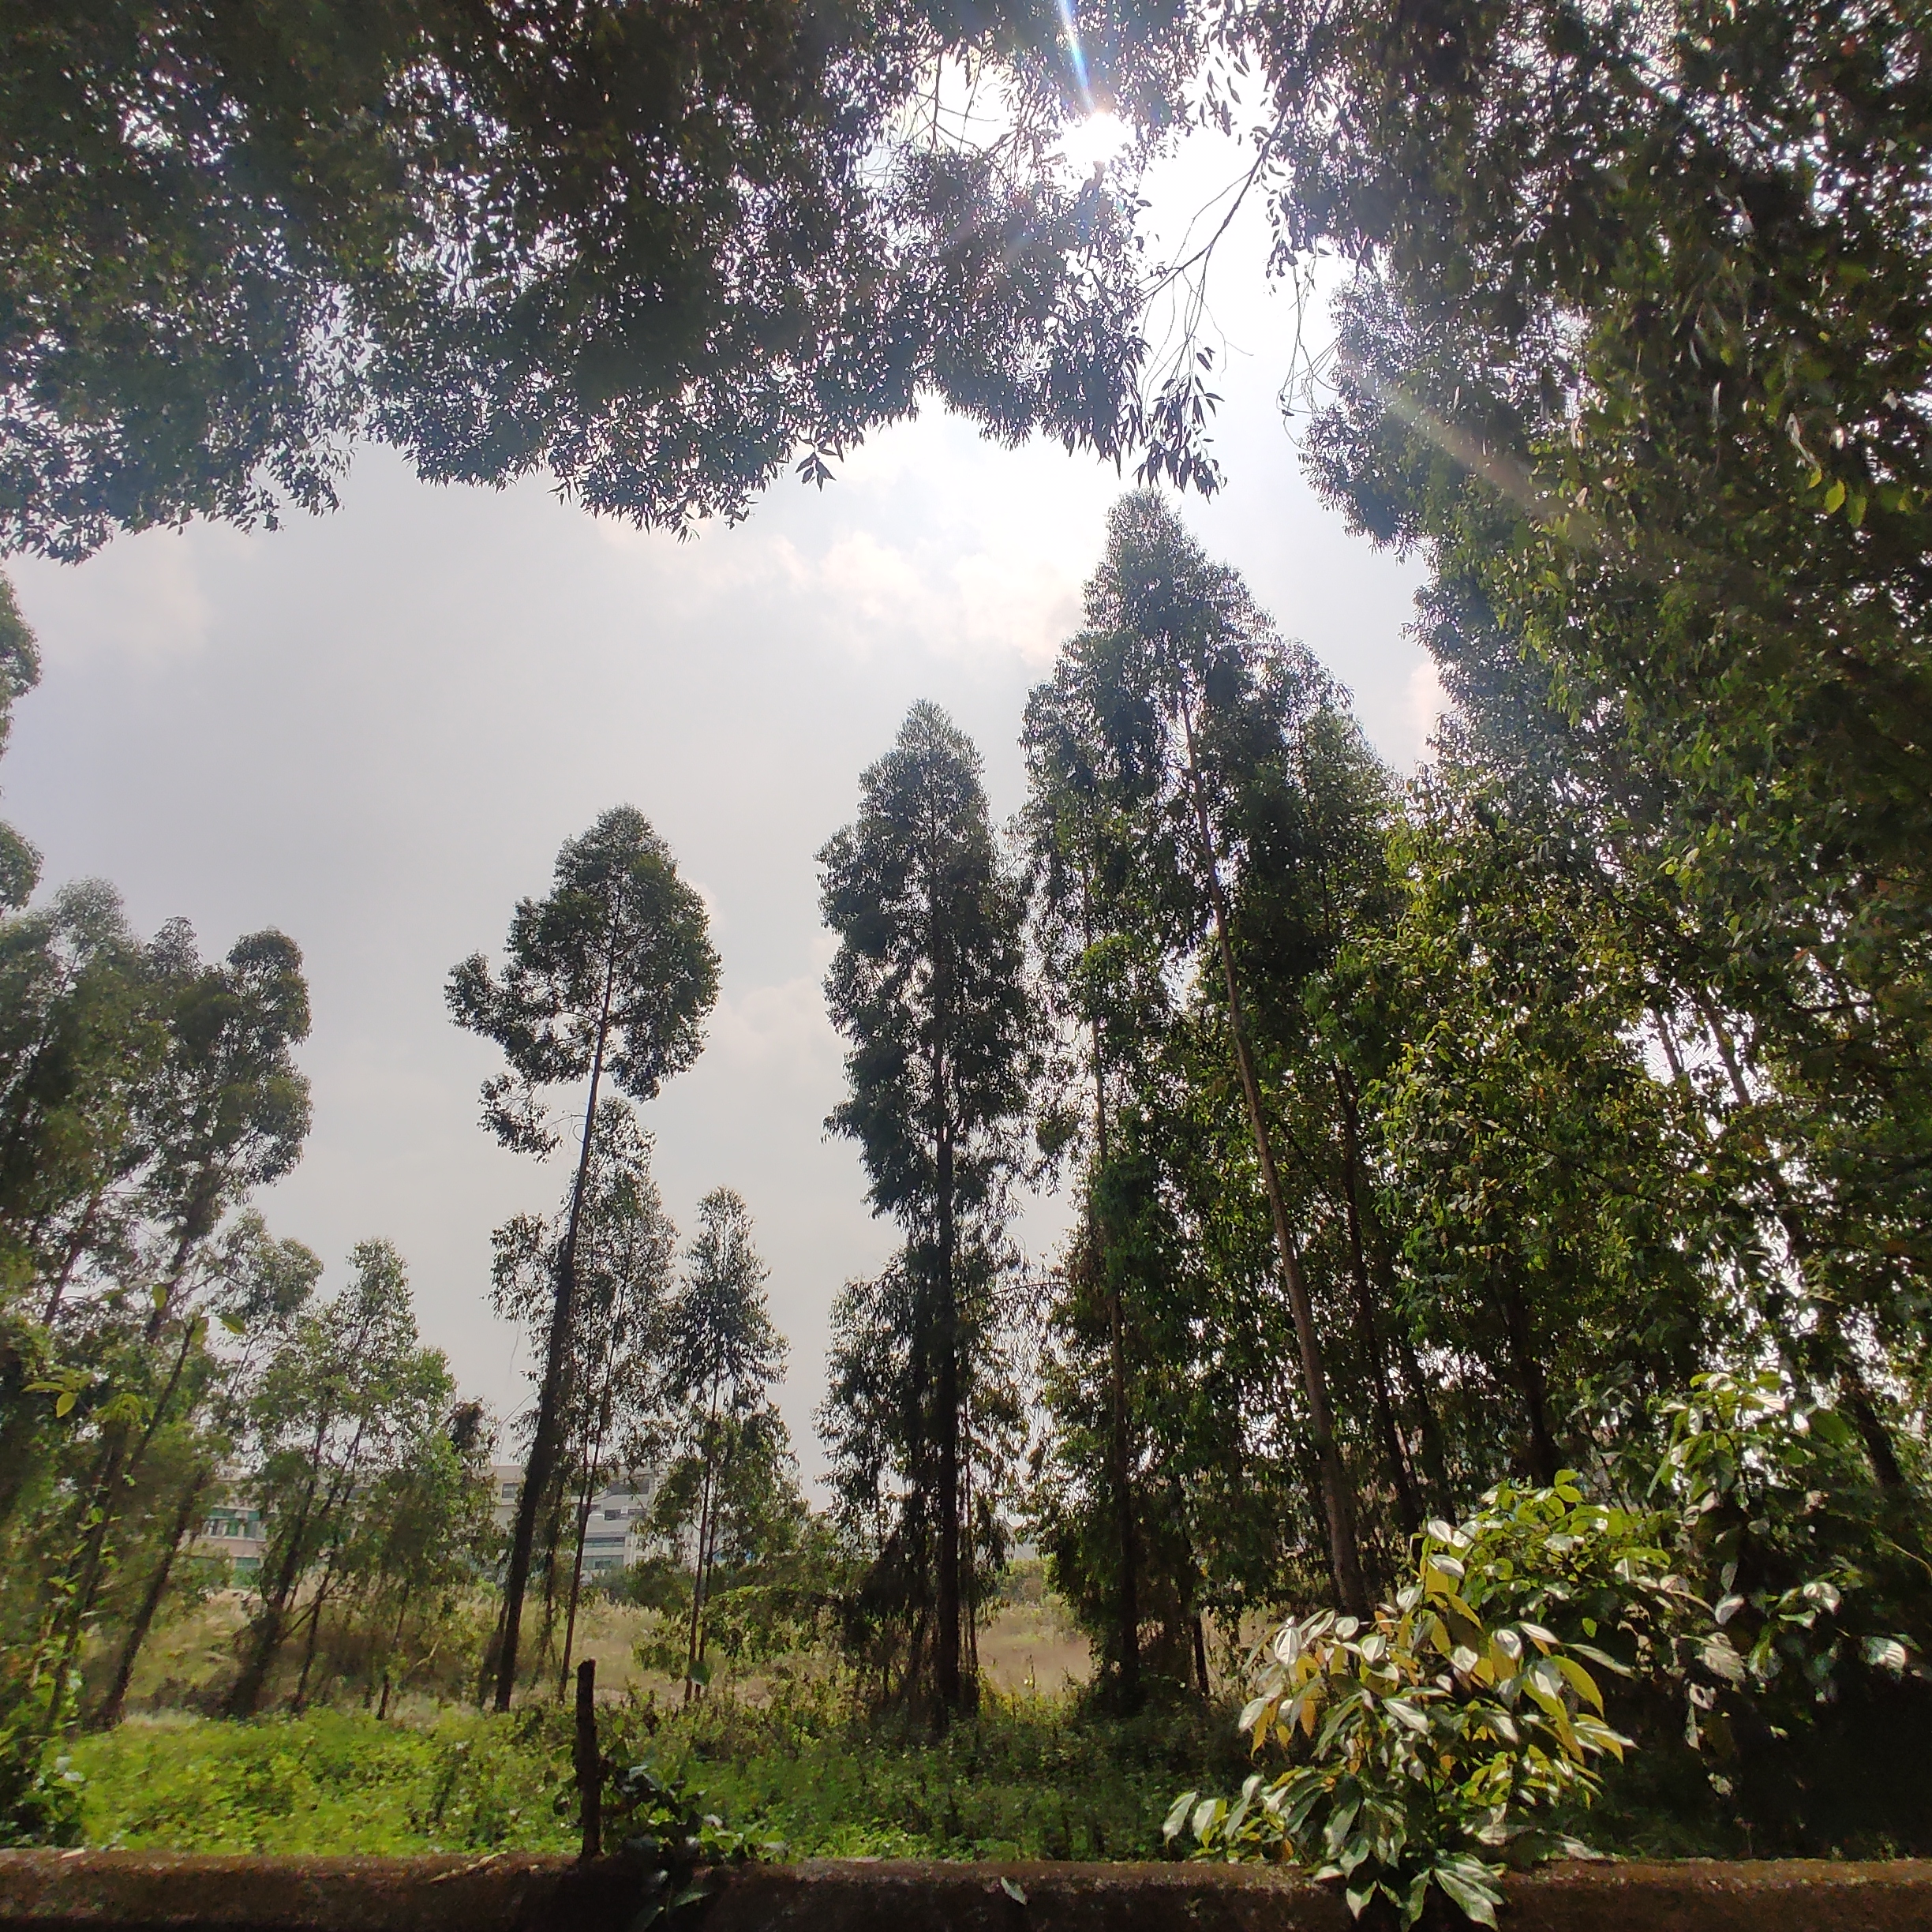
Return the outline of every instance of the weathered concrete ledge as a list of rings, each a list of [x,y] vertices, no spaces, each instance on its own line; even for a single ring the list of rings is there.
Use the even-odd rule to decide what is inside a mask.
[[[101,1852],[0,1852],[0,1932],[625,1932],[638,1905],[637,1878],[615,1860],[585,1869],[564,1859],[526,1856],[308,1859]],[[807,1861],[744,1869],[720,1878],[716,1896],[686,1922],[707,1932],[1345,1932],[1351,1921],[1334,1893],[1271,1871],[1192,1865]],[[1511,1883],[1507,1924],[1511,1932],[1926,1932],[1932,1928],[1932,1863],[1686,1862],[1560,1866]]]

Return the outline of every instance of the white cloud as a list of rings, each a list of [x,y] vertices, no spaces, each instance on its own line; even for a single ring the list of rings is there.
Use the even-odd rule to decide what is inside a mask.
[[[722,996],[710,1024],[707,1052],[734,1073],[754,1073],[803,1086],[837,1083],[841,1054],[841,1043],[826,1012],[820,978],[806,974],[777,984],[754,988],[739,997]]]
[[[244,555],[249,540],[234,531],[198,526],[185,531],[154,530],[118,539],[80,568],[24,557],[8,564],[25,612],[40,637],[43,648],[72,661],[118,659],[146,667],[163,668],[199,655],[207,646],[212,610],[204,580],[204,569],[232,570]]]
[[[1435,661],[1426,657],[1410,671],[1406,684],[1407,717],[1413,747],[1411,762],[1420,763],[1427,758],[1441,719],[1454,708],[1443,683]]]

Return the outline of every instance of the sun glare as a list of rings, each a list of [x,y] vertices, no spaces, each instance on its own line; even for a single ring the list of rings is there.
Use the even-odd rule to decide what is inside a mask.
[[[1090,114],[1066,129],[1058,151],[1073,169],[1084,177],[1109,164],[1132,137],[1128,125],[1110,110],[1102,109]]]

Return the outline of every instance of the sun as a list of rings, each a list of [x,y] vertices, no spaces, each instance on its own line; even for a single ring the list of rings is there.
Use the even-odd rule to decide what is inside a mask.
[[[1131,129],[1111,110],[1100,108],[1068,127],[1057,151],[1077,173],[1084,176],[1105,168],[1131,140]]]

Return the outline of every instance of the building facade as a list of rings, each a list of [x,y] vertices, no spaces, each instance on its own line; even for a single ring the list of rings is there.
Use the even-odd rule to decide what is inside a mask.
[[[646,1552],[651,1487],[632,1477],[613,1481],[593,1497],[584,1543],[581,1574],[586,1580],[612,1576],[637,1563]],[[492,1466],[492,1499],[498,1527],[507,1537],[514,1527],[522,1473],[519,1465],[497,1464]]]

